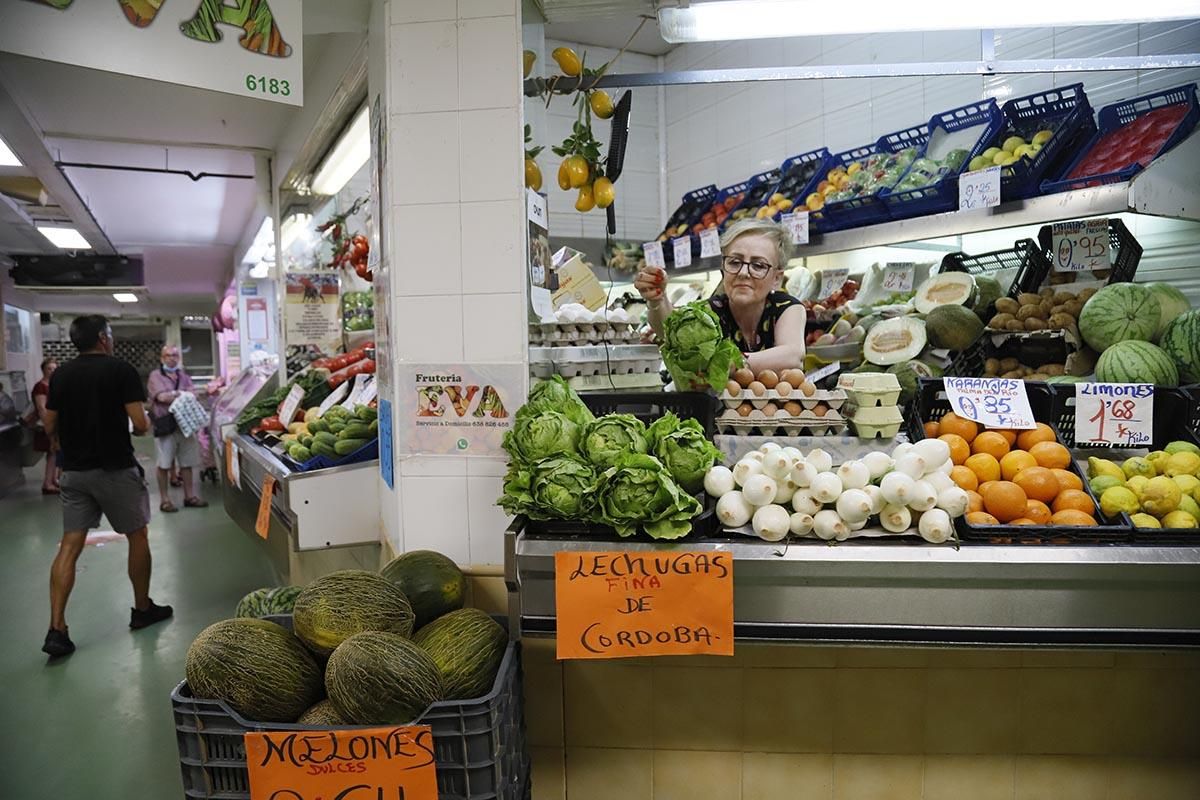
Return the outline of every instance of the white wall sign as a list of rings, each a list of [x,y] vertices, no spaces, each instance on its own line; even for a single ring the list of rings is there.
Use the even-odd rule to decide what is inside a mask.
[[[493,457],[503,455],[502,443],[505,432],[511,428],[515,412],[523,404],[526,368],[524,364],[467,365],[463,364],[406,364],[397,365],[396,453],[400,457],[411,455],[482,456]]]
[[[0,4],[0,51],[291,105],[303,106],[303,37],[301,0],[70,0],[6,0]]]

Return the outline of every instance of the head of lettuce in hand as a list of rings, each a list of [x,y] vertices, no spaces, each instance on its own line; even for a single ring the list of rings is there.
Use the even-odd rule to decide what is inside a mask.
[[[685,305],[673,311],[664,321],[663,340],[661,354],[678,390],[702,389],[707,386],[719,392],[728,381],[731,370],[742,363],[742,355],[733,341],[724,337],[718,317],[707,301],[702,300]]]

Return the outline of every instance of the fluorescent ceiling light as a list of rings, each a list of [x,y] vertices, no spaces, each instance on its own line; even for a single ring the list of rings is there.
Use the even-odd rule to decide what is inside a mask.
[[[310,213],[293,213],[286,217],[281,226],[281,246],[286,251],[290,244],[311,224],[313,217]]]
[[[0,138],[0,166],[9,167],[18,167],[23,166],[20,160],[2,138]]]
[[[75,228],[43,226],[39,225],[36,229],[55,246],[64,249],[73,250],[93,249],[87,241]]]
[[[330,196],[335,195],[358,171],[370,159],[370,129],[368,108],[364,106],[340,137],[317,169],[312,182],[311,189],[315,194]]]
[[[125,292],[117,292],[112,295],[114,299],[121,303],[137,303],[139,299],[136,294]]]
[[[669,43],[805,36],[968,29],[1066,27],[1191,19],[1197,16],[1196,0],[1146,0],[1137,4],[1124,0],[1011,0],[1003,4],[1003,15],[984,3],[940,3],[929,14],[893,0],[861,0],[850,9],[835,3],[817,3],[794,0],[722,0],[718,2],[693,3],[685,8],[662,7],[657,12],[660,34]]]

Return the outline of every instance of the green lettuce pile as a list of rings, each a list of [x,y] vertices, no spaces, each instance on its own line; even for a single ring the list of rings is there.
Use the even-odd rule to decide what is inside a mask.
[[[506,434],[503,445],[510,458],[503,494],[497,502],[509,515],[523,514],[535,519],[569,519],[609,525],[622,536],[631,536],[640,528],[654,538],[672,539],[684,536],[691,531],[691,520],[701,512],[703,506],[690,494],[701,489],[704,474],[719,455],[696,420],[682,420],[670,413],[647,428],[633,415],[616,413],[595,418],[565,381],[557,376],[534,387],[526,404],[517,412],[512,429]]]
[[[664,340],[660,348],[662,357],[679,391],[687,391],[707,384],[715,391],[720,391],[728,381],[731,369],[742,364],[742,354],[732,340],[725,338],[721,329],[718,317],[706,301],[700,300],[674,310],[664,322]]]

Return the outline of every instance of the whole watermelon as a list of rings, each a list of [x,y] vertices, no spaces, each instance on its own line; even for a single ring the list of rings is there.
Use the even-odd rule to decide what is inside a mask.
[[[1121,341],[1138,340],[1149,342],[1153,339],[1160,319],[1161,307],[1153,292],[1141,285],[1125,282],[1104,286],[1088,300],[1079,316],[1079,330],[1087,344],[1099,352]]]
[[[382,576],[397,586],[409,600],[415,616],[414,629],[418,629],[438,617],[463,606],[467,580],[454,561],[440,553],[428,550],[418,550],[402,554],[387,564],[381,571]]]
[[[257,618],[266,614],[266,601],[269,594],[275,587],[266,587],[252,590],[240,599],[235,609],[235,618]]]
[[[238,713],[252,721],[265,722],[291,722],[322,697],[322,675],[320,667],[298,639],[281,626],[265,620],[242,618],[217,622],[202,631],[188,649],[185,664],[186,679],[194,697],[223,700]]]
[[[326,657],[347,637],[365,631],[387,631],[407,638],[412,633],[414,617],[413,610],[403,592],[379,574],[361,570],[342,570],[320,577],[308,585],[297,598],[292,612],[295,633],[313,652]]]
[[[1160,317],[1153,341],[1159,342],[1167,326],[1171,321],[1190,310],[1191,305],[1186,296],[1177,288],[1170,284],[1162,282],[1153,282],[1145,285],[1154,294],[1160,305]]]
[[[457,700],[476,698],[487,693],[493,685],[507,646],[508,637],[504,628],[484,612],[470,607],[445,614],[417,631],[412,641],[428,652],[439,669],[444,687],[444,699]]]
[[[437,666],[427,652],[403,636],[388,632],[369,631],[353,635],[341,643],[330,657],[325,674],[325,686],[330,700],[339,715],[350,724],[403,724],[413,721],[432,703],[442,699],[443,687]]]
[[[292,613],[295,600],[303,589],[298,586],[285,586],[283,587],[267,587],[254,590],[246,594],[239,602],[235,610],[235,617],[254,617],[258,618],[269,615],[286,614]]]
[[[1193,310],[1179,316],[1169,322],[1159,340],[1159,346],[1168,354],[1177,367],[1183,383],[1200,383],[1200,310]]]
[[[309,708],[296,720],[296,724],[320,726],[343,726],[349,723],[342,718],[328,698],[326,698]]]
[[[1178,370],[1172,358],[1159,347],[1148,342],[1137,340],[1129,340],[1114,344],[1102,353],[1096,365],[1096,377],[1098,381],[1109,383],[1148,383],[1166,387],[1176,387],[1179,382]]]

